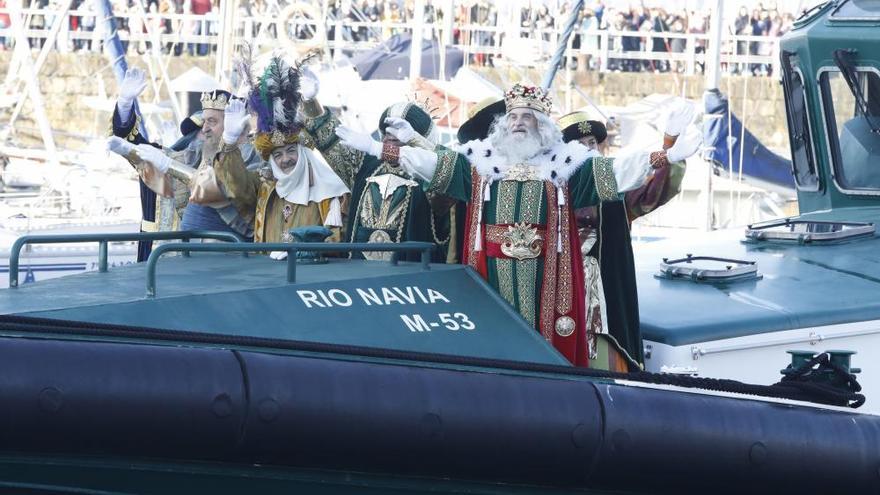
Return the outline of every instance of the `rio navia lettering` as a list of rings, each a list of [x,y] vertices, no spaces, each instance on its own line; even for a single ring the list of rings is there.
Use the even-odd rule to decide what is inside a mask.
[[[307,309],[317,308],[348,307],[361,303],[366,306],[381,306],[450,303],[449,299],[438,290],[414,286],[395,287],[365,288],[356,288],[353,295],[343,289],[328,289],[296,290],[297,294],[304,305]]]

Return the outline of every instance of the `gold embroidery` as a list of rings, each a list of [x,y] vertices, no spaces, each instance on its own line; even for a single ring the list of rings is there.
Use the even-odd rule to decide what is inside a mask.
[[[375,230],[370,235],[367,241],[369,243],[388,243],[393,242],[388,232],[381,230]],[[384,251],[368,252],[364,251],[363,254],[366,259],[377,261],[390,261],[393,253]]]
[[[507,238],[509,224],[488,224],[490,225],[485,225],[487,241],[497,244],[503,244]],[[543,238],[545,234],[543,226],[538,225],[534,225],[540,237]],[[526,225],[531,225],[527,223],[523,223]]]
[[[616,180],[613,171],[613,158],[601,157],[594,157],[592,160],[596,191],[598,196],[601,201],[616,200],[618,192]]]
[[[578,123],[578,130],[584,135],[591,135],[592,132],[591,125],[588,121],[583,121]]]
[[[520,163],[512,167],[506,172],[504,180],[522,182],[539,180],[537,174],[535,167],[525,164]]]
[[[275,183],[274,181],[265,181],[260,184],[257,201],[254,222],[254,242],[256,243],[263,242],[266,238],[265,231],[265,219],[267,207],[269,199],[274,191]]]
[[[130,142],[134,142],[139,134],[139,127],[141,123],[141,118],[139,114],[135,114],[135,120],[131,130],[126,136],[123,136],[123,138]],[[109,126],[108,136],[115,136],[114,125],[111,117],[111,122]]]
[[[567,205],[560,207],[561,212],[559,233],[562,251],[557,262],[559,266],[558,272],[557,301],[557,310],[559,314],[566,314],[571,310],[572,296],[572,253],[570,239],[569,240],[570,224],[569,209]],[[569,198],[567,186],[563,186],[560,193]]]
[[[555,185],[549,181],[544,182],[548,207],[546,221],[547,229],[546,244],[548,248],[545,253],[544,270],[541,292],[541,299],[539,323],[539,329],[546,340],[552,343],[555,323],[555,306],[557,267],[557,253],[555,248],[558,241],[556,229],[557,221],[557,198]]]
[[[338,142],[322,153],[326,160],[333,170],[346,184],[349,188],[353,187],[356,176],[363,162],[365,154],[361,151],[346,147]]]
[[[535,295],[538,260],[535,259],[516,262],[516,272],[518,284],[519,306],[520,313],[533,328],[536,328],[535,313]]]
[[[503,224],[501,223],[511,224],[516,222],[515,209],[519,184],[515,182],[504,180],[499,183],[496,205],[496,223]]]
[[[520,205],[521,211],[519,217],[520,221],[539,224],[541,207],[543,198],[543,191],[542,182],[536,181],[528,181],[523,187],[521,192]]]
[[[494,261],[496,269],[496,274],[498,281],[499,291],[502,297],[509,303],[516,308],[517,306],[517,302],[514,297],[514,290],[513,283],[514,279],[513,272],[514,260],[510,259],[504,259],[496,258]]]
[[[444,193],[448,190],[449,185],[453,176],[455,163],[457,156],[456,152],[449,150],[441,150],[437,149],[438,159],[438,164],[433,178],[428,186],[427,192]]]
[[[481,176],[477,173],[476,169],[472,169],[472,185],[471,198],[468,238],[466,247],[468,255],[467,264],[477,271],[479,257],[475,248],[476,238],[478,227],[482,222],[480,213],[482,210],[482,199],[483,180]]]
[[[335,129],[340,125],[340,121],[335,117],[330,115],[322,122],[317,122],[322,118],[320,117],[308,123],[318,126],[308,131],[313,135],[317,148],[322,151],[325,150],[337,142],[338,139],[335,133]]]
[[[396,229],[396,237],[392,242],[399,243],[403,238],[403,233],[410,206],[413,190],[416,186],[406,185],[398,186],[406,188],[406,193],[401,203],[392,209],[390,208],[391,200],[390,196],[383,198],[380,211],[377,217],[375,211],[372,196],[369,192],[371,182],[367,180],[361,194],[350,236],[351,242],[355,242],[358,227],[362,221],[367,228],[390,229]],[[391,170],[400,170],[386,163],[382,163],[368,179],[384,174],[391,173]],[[382,253],[369,253],[372,255],[382,255]]]
[[[497,187],[497,197],[495,202],[496,212],[496,222],[501,223],[510,224],[515,223],[515,208],[517,200],[517,194],[519,187],[519,183],[505,180],[500,182]],[[514,260],[508,259],[496,259],[493,260],[496,266],[499,289],[503,297],[525,317],[522,309],[515,298],[514,293]],[[480,195],[480,201],[482,201],[482,195]]]

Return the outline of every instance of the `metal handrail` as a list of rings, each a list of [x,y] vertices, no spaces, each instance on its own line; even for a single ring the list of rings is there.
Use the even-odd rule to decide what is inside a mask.
[[[98,258],[99,272],[108,272],[108,242],[140,241],[181,240],[183,244],[189,245],[189,241],[193,239],[211,239],[237,243],[242,240],[234,233],[215,231],[174,231],[170,232],[109,233],[99,234],[70,234],[48,235],[26,235],[17,239],[12,246],[9,261],[9,288],[18,288],[19,261],[22,248],[29,244],[55,244],[99,242]],[[186,250],[181,250],[187,255]]]
[[[434,244],[426,242],[372,243],[250,243],[233,243],[192,245],[184,243],[170,243],[159,246],[153,250],[147,261],[147,271],[146,294],[148,298],[156,298],[156,269],[158,262],[162,255],[169,252],[182,251],[212,252],[216,253],[231,252],[241,252],[245,254],[252,252],[281,251],[287,252],[287,284],[293,284],[296,280],[296,273],[297,255],[298,251],[323,252],[358,252],[371,251],[392,252],[391,264],[396,265],[398,261],[397,254],[401,252],[421,251],[421,265],[423,270],[430,270],[430,260]]]

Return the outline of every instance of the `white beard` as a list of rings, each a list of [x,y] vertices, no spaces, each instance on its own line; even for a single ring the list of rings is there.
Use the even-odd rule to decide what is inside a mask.
[[[529,132],[525,135],[510,133],[498,142],[496,152],[507,158],[512,164],[525,163],[540,151],[540,139],[531,132]]]

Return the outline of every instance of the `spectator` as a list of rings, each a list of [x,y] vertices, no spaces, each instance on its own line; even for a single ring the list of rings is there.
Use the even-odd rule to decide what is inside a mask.
[[[594,70],[599,52],[599,38],[598,34],[589,34],[592,32],[598,31],[600,27],[600,18],[595,14],[595,10],[591,9],[586,9],[580,25],[582,33],[581,50],[582,56],[578,64],[586,70]]]
[[[5,12],[0,13],[0,29],[8,29],[11,25],[11,20],[9,14]],[[6,37],[0,37],[0,45],[2,45],[3,49],[8,49],[9,44]],[[0,0],[0,9],[6,9],[6,0]]]
[[[541,4],[536,14],[534,23],[535,29],[541,32],[541,36],[544,41],[550,41],[551,37],[551,32],[554,26],[554,17],[550,14],[549,9],[545,4]]]
[[[674,15],[670,28],[670,31],[677,34],[685,34],[687,30],[686,19],[683,15]],[[683,54],[686,50],[686,39],[682,37],[677,37],[669,39],[670,51],[675,54]],[[676,61],[674,65],[676,72],[681,73],[685,71],[685,64],[681,61]]]
[[[190,13],[197,16],[204,16],[212,11],[212,6],[211,0],[190,0]],[[208,35],[207,19],[198,19],[193,21],[190,27],[190,34],[197,36]],[[208,45],[204,43],[189,43],[188,50],[191,56],[195,55],[204,56],[208,54]]]

